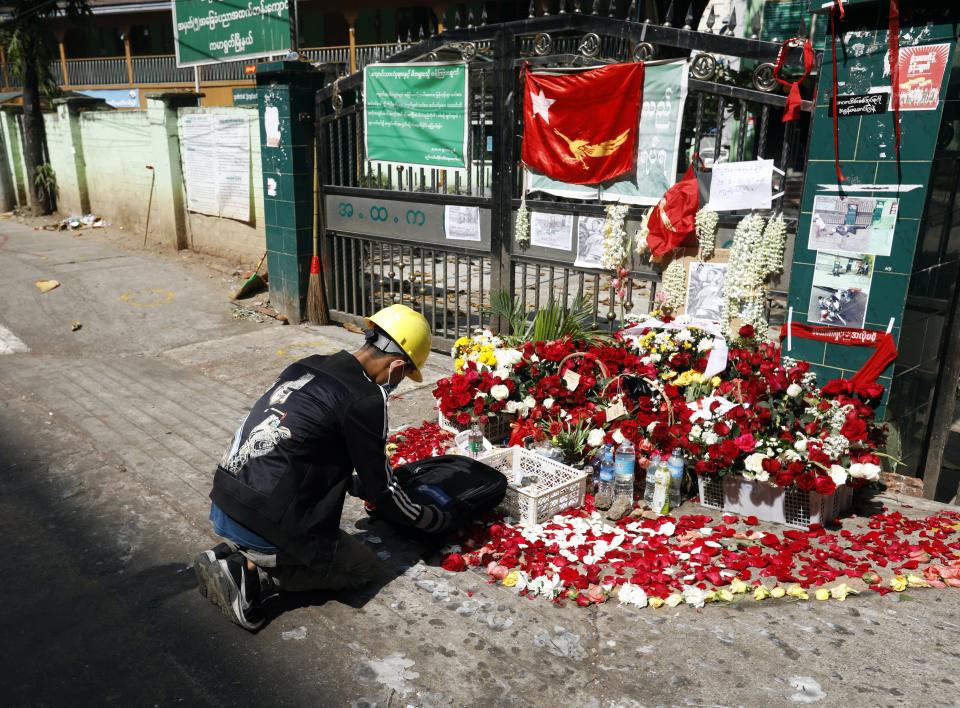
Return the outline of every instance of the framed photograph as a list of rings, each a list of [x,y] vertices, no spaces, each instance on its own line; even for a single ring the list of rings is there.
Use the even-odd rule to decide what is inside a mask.
[[[601,217],[593,217],[579,216],[577,230],[577,251],[575,266],[590,268],[602,268],[603,242],[603,230],[606,220]]]
[[[817,255],[808,308],[807,320],[813,324],[846,327],[863,328],[874,268],[874,256],[870,254],[821,251]]]
[[[870,197],[826,196],[815,196],[808,243],[810,250],[866,254],[878,256],[890,256],[897,217],[899,199],[892,197]]]
[[[718,322],[720,321],[723,298],[723,290],[728,264],[715,262],[703,262],[690,260],[687,267],[687,287],[685,305],[685,313],[696,318]]]

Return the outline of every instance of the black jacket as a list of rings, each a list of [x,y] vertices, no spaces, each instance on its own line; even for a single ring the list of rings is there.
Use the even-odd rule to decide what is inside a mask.
[[[261,536],[304,565],[319,566],[332,561],[345,495],[351,484],[352,471],[356,469],[363,497],[376,505],[379,516],[428,531],[440,530],[449,523],[449,515],[437,508],[413,503],[398,485],[385,453],[387,426],[386,396],[382,388],[369,379],[356,357],[343,350],[331,356],[310,356],[289,366],[270,389],[258,400],[236,433],[231,447],[216,470],[211,498],[229,517]]]

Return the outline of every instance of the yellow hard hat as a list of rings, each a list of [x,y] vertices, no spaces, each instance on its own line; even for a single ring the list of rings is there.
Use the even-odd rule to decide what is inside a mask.
[[[432,340],[430,327],[425,317],[404,304],[395,304],[382,309],[365,320],[368,327],[375,327],[381,330],[400,346],[415,368],[408,376],[417,383],[422,381],[421,368],[429,356]]]

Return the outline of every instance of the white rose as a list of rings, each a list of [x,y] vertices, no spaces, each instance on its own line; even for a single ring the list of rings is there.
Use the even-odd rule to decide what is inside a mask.
[[[605,435],[603,429],[592,429],[588,435],[587,440],[587,444],[592,447],[598,447],[603,444]]]
[[[615,430],[612,436],[615,442],[619,445],[623,443],[625,439],[621,432],[619,428]]]
[[[502,401],[506,399],[509,395],[509,388],[502,384],[498,384],[493,386],[490,390],[490,395],[498,401]]]
[[[755,474],[755,480],[762,482],[769,482],[769,473],[765,470],[761,470]]]
[[[506,403],[505,409],[507,413],[513,414],[517,413],[522,406],[522,404],[516,401],[511,400]]]
[[[789,397],[795,398],[801,395],[802,391],[802,387],[795,383],[792,383],[787,387],[786,392]]]
[[[511,369],[507,368],[498,367],[492,371],[492,376],[496,378],[503,380],[509,378]]]
[[[713,445],[719,443],[719,437],[714,431],[709,431],[704,434],[703,441],[708,445]]]
[[[804,438],[796,440],[793,446],[796,451],[803,452],[807,452],[807,440]]]
[[[535,399],[531,396],[527,395],[523,400],[524,407],[531,408],[535,407],[536,403]]]
[[[548,410],[552,408],[554,404],[554,399],[552,398],[548,398],[543,401],[544,408]]]
[[[530,359],[531,363],[538,363],[540,360],[537,354],[531,354]]]
[[[767,457],[761,453],[757,453],[755,452],[746,457],[744,462],[746,469],[756,474],[763,472],[762,462]]]
[[[869,481],[875,481],[879,479],[880,467],[872,463],[853,463],[848,470],[850,476],[854,478],[865,479]]]
[[[830,477],[838,487],[843,485],[846,483],[848,475],[846,470],[839,465],[832,465],[828,473]]]
[[[690,431],[690,437],[694,439],[699,439],[703,434],[703,429],[698,425],[693,425]]]
[[[657,353],[652,353],[654,354],[651,354],[650,358],[654,363],[658,363],[660,362],[662,358],[661,354]]]

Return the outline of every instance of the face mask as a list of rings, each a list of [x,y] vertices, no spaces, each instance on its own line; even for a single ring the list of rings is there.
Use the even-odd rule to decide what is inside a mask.
[[[392,363],[388,371],[388,375],[387,382],[381,385],[386,394],[389,396],[398,386],[403,377],[402,371],[405,365],[401,362]],[[401,376],[397,383],[391,383],[393,371],[397,368],[401,369]]]

